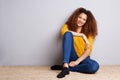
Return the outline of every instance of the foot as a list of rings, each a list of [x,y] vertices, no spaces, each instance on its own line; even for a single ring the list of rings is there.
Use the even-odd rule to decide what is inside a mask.
[[[61,65],[54,65],[49,68],[52,70],[62,70],[63,68],[63,66]]]
[[[62,71],[57,75],[57,78],[62,78],[69,74],[69,69],[67,67],[63,67]]]

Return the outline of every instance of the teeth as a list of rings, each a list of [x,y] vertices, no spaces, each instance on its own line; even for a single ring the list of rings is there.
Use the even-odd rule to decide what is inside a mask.
[[[78,26],[81,26],[81,24],[78,24]]]

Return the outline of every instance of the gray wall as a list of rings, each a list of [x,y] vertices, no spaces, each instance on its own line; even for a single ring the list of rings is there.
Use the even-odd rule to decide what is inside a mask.
[[[11,66],[16,65],[50,65],[54,64],[61,63],[62,57],[62,43],[61,38],[59,32],[61,27],[75,9],[79,7],[83,7],[88,9],[92,11],[97,20],[98,25],[98,29],[99,35],[98,35],[94,44],[92,54],[92,58],[97,60],[101,65],[109,64],[115,65],[119,65],[120,63],[120,47],[119,49],[120,43],[120,25],[119,27],[120,23],[119,21],[120,17],[120,9],[117,9],[120,7],[119,5],[120,1],[118,0],[0,0],[0,65],[2,66],[7,65]]]

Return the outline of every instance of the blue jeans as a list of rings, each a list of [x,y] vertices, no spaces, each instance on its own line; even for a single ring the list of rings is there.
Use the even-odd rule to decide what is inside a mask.
[[[77,60],[78,58],[75,51],[74,47],[74,43],[73,36],[71,32],[66,32],[63,37],[63,63],[68,63],[69,65],[69,62]],[[95,73],[99,68],[99,64],[94,60],[90,59],[90,56],[89,56],[77,65],[73,67],[69,67],[70,72],[71,71],[74,71],[84,73]]]

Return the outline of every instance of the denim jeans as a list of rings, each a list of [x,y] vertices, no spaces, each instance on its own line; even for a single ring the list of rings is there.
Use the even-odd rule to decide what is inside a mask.
[[[63,37],[63,63],[68,63],[69,65],[69,62],[77,60],[78,58],[76,54],[76,52],[74,48],[74,43],[73,36],[71,32],[66,32]],[[99,65],[96,61],[91,59],[89,55],[88,57],[81,62],[77,65],[73,67],[69,67],[70,72],[71,71],[74,71],[84,73],[94,73],[99,69]]]

